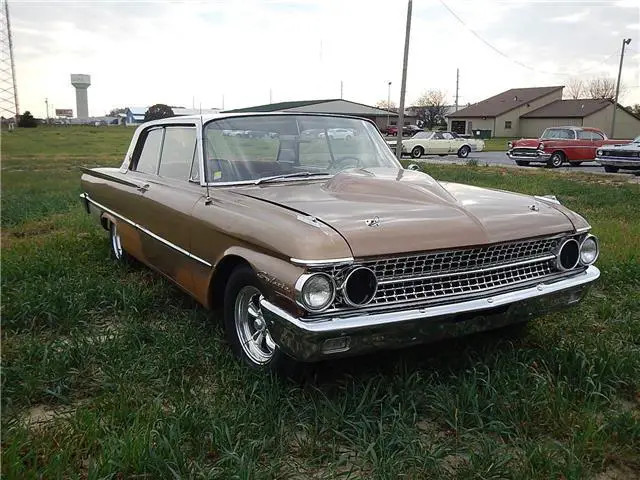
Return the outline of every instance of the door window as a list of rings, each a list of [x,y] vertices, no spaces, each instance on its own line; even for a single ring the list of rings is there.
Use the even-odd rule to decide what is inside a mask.
[[[589,131],[587,131],[581,130],[577,132],[578,134],[578,139],[585,140],[592,140],[591,132]]]
[[[157,174],[161,145],[162,145],[163,129],[159,128],[148,132],[144,141],[140,154],[136,163],[136,171],[151,174]]]
[[[196,132],[195,127],[179,126],[177,127],[166,127],[158,175],[162,177],[188,181],[189,180],[196,154]]]
[[[600,141],[604,140],[604,136],[600,133],[599,132],[591,131],[591,139],[595,141]]]

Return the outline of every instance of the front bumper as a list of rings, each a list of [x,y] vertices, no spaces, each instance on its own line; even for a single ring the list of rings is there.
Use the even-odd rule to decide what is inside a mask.
[[[542,150],[533,150],[525,152],[523,151],[514,151],[514,149],[511,149],[506,152],[506,154],[510,159],[517,160],[529,161],[538,162],[546,162],[552,155]]]
[[[573,305],[582,300],[592,283],[600,277],[600,271],[594,266],[590,266],[585,271],[568,278],[479,299],[422,308],[413,308],[382,313],[364,313],[312,321],[304,321],[291,315],[263,298],[261,302],[262,312],[267,322],[272,339],[286,353],[299,361],[314,361],[342,356],[361,354],[378,350],[400,348],[497,328],[511,324],[526,321],[546,313]]]
[[[614,167],[625,168],[631,167],[632,168],[640,168],[640,159],[636,160],[632,160],[627,158],[604,158],[596,157],[596,161],[601,165],[614,166]]]

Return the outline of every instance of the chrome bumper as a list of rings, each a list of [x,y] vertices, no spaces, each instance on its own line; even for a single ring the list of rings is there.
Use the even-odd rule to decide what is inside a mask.
[[[354,315],[310,321],[304,321],[291,315],[263,298],[261,302],[262,312],[267,322],[272,339],[286,353],[299,361],[314,361],[342,356],[353,355],[384,349],[400,348],[497,328],[510,324],[526,321],[548,312],[564,308],[579,302],[587,292],[592,282],[599,278],[600,272],[594,265],[574,276],[550,283],[542,283],[523,289],[478,299],[443,305],[369,314],[360,312]]]
[[[640,168],[640,157],[638,160],[634,160],[618,158],[600,158],[596,157],[596,161],[601,165],[606,165],[618,167],[633,167]]]
[[[536,150],[534,154],[530,155],[518,154],[513,152],[513,150],[510,150],[505,153],[511,159],[516,160],[520,160],[538,162],[545,162],[551,157],[551,153],[547,153],[542,150]]]

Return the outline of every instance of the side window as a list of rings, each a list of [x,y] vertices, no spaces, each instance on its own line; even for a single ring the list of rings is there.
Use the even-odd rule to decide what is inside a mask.
[[[600,141],[604,140],[604,136],[600,133],[599,132],[591,131],[591,139],[595,141]]]
[[[577,132],[578,134],[578,139],[585,140],[592,140],[591,132],[589,131],[587,131],[581,130]]]
[[[143,146],[136,164],[135,170],[141,172],[151,174],[157,174],[158,165],[163,134],[163,129],[160,128],[149,131],[146,136]]]
[[[181,127],[165,127],[165,134],[160,161],[160,166],[158,174],[163,177],[187,181],[190,176],[196,150],[196,131],[194,127]]]

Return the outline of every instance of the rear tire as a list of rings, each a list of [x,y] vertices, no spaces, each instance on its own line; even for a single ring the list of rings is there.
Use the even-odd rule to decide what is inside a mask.
[[[423,147],[419,146],[415,146],[411,151],[411,157],[415,159],[417,159],[421,157],[424,153],[424,151]]]
[[[530,162],[528,161],[519,160],[515,160],[515,163],[519,166],[529,166]]]
[[[275,343],[271,337],[268,326],[262,314],[260,303],[262,285],[253,270],[248,265],[240,265],[231,273],[225,288],[223,310],[225,333],[228,341],[235,356],[252,369],[267,372],[274,371],[289,372],[296,364],[293,360],[285,355]]]
[[[565,160],[564,154],[561,152],[554,152],[547,162],[548,167],[551,168],[560,168]]]
[[[617,173],[619,170],[619,168],[614,166],[604,165],[604,171],[608,173]]]
[[[471,150],[469,146],[464,145],[458,150],[457,155],[460,158],[466,158],[468,157]]]

